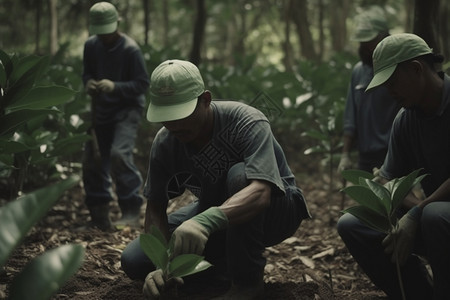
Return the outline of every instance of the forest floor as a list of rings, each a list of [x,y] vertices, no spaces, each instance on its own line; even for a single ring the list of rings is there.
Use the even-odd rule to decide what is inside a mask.
[[[342,194],[336,191],[329,197],[327,176],[317,174],[313,177],[307,176],[297,178],[306,196],[313,219],[304,221],[294,235],[280,244],[266,249],[267,264],[265,270],[265,299],[385,299],[384,294],[375,288],[351,257],[336,231],[335,224],[341,210]],[[127,227],[119,231],[108,233],[94,229],[76,230],[88,222],[89,214],[83,202],[83,189],[79,186],[70,190],[32,230],[21,245],[15,251],[5,267],[5,271],[0,276],[0,298],[7,296],[7,287],[13,277],[33,258],[45,251],[67,243],[82,244],[86,249],[84,263],[75,275],[54,295],[53,299],[142,299],[142,281],[131,281],[120,268],[120,255],[125,246],[140,234],[141,230]],[[208,299],[225,291],[228,287],[226,282],[201,282],[189,279],[178,291],[178,299]],[[112,218],[117,219],[120,213],[117,205],[112,205]],[[141,209],[141,225],[143,225],[145,207]],[[352,200],[346,198],[345,206],[350,205]]]

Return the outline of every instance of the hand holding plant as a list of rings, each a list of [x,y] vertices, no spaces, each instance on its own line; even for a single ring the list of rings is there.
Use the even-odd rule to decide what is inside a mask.
[[[383,241],[382,244],[385,249],[385,253],[392,254],[392,262],[397,262],[401,265],[404,265],[409,255],[411,254],[414,243],[415,236],[420,218],[421,214],[421,208],[415,206],[406,214],[399,220],[397,224],[393,229],[386,237]]]
[[[159,299],[166,292],[174,288],[183,283],[182,277],[200,272],[212,266],[209,262],[205,261],[203,256],[192,254],[184,254],[173,257],[174,241],[174,234],[168,244],[163,235],[156,226],[151,226],[149,234],[140,234],[140,244],[142,249],[156,267],[156,270],[148,274],[144,284],[143,291],[144,295],[150,299]]]
[[[414,237],[416,233],[420,217],[421,209],[417,206],[413,208],[397,222],[397,210],[401,205],[404,199],[414,186],[419,183],[427,174],[417,177],[421,169],[419,169],[402,178],[396,178],[388,182],[383,185],[374,180],[374,176],[370,173],[358,170],[347,170],[342,172],[343,177],[354,185],[344,188],[343,191],[361,205],[348,208],[343,211],[353,215],[372,229],[388,234],[382,243],[385,248],[386,253],[392,253],[392,261],[396,263],[399,283],[402,292],[403,300],[405,298],[400,271],[400,265],[405,263],[412,250],[414,242]]]

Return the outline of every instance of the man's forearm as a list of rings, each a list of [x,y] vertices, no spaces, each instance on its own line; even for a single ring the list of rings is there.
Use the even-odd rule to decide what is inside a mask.
[[[443,201],[450,201],[450,178],[443,183],[439,186],[439,188],[423,201],[418,204],[419,207],[422,208],[426,206],[428,204],[432,202]]]
[[[149,232],[152,225],[156,226],[159,230],[163,233],[168,241],[170,237],[168,229],[168,221],[166,211],[167,206],[161,205],[157,205],[153,204],[149,201],[147,201],[147,205],[145,215],[144,230],[147,234]]]
[[[253,180],[249,185],[228,199],[219,207],[224,212],[228,219],[229,224],[237,224],[245,222],[249,220],[260,213],[270,205],[271,192],[271,188],[268,182],[257,180]]]

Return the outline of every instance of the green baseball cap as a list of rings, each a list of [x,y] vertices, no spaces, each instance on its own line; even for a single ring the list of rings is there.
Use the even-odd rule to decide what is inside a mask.
[[[91,7],[89,13],[89,30],[90,34],[109,34],[115,32],[117,29],[119,17],[115,6],[108,2],[98,2]]]
[[[150,103],[147,112],[147,119],[151,122],[163,122],[177,120],[185,118],[192,114],[197,104],[197,99],[205,90],[204,83],[200,72],[196,66],[190,62],[181,60],[167,60],[156,67],[151,76],[150,81]]]
[[[370,6],[362,12],[355,17],[355,29],[351,38],[352,40],[360,42],[367,42],[372,40],[377,37],[379,33],[389,31],[389,27],[384,11],[381,7],[377,6]]]
[[[373,58],[374,76],[367,88],[366,91],[372,88],[380,85],[387,81],[394,72],[398,64],[405,61],[424,55],[432,53],[432,50],[422,38],[414,34],[408,33],[402,33],[389,36],[383,39],[376,47],[373,54]]]

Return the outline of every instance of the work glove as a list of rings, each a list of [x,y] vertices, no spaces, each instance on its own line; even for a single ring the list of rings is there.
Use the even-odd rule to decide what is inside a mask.
[[[349,156],[349,153],[345,152],[346,153],[342,153],[340,161],[338,167],[338,171],[339,175],[342,171],[349,169],[351,169],[352,165],[352,163]]]
[[[205,246],[210,234],[218,230],[226,228],[228,224],[228,219],[221,209],[217,207],[211,207],[205,211],[182,223],[173,233],[174,244],[172,257],[175,257],[181,254],[193,254],[202,255]]]
[[[87,93],[92,96],[98,92],[97,87],[98,83],[97,81],[93,79],[89,79],[86,84],[86,86],[85,88]]]
[[[397,262],[401,265],[405,263],[408,257],[412,252],[414,244],[414,240],[421,215],[422,209],[416,206],[411,209],[399,220],[397,224],[391,232],[386,236],[382,242],[383,247],[386,254],[391,254],[391,262]]]
[[[98,82],[97,87],[101,92],[106,93],[110,93],[114,91],[114,89],[115,85],[113,81],[107,79],[103,79]]]
[[[170,293],[170,290],[175,287],[184,283],[183,279],[180,277],[175,277],[168,279],[166,279],[162,270],[158,269],[151,272],[146,276],[143,288],[143,293],[146,299],[159,299]]]

